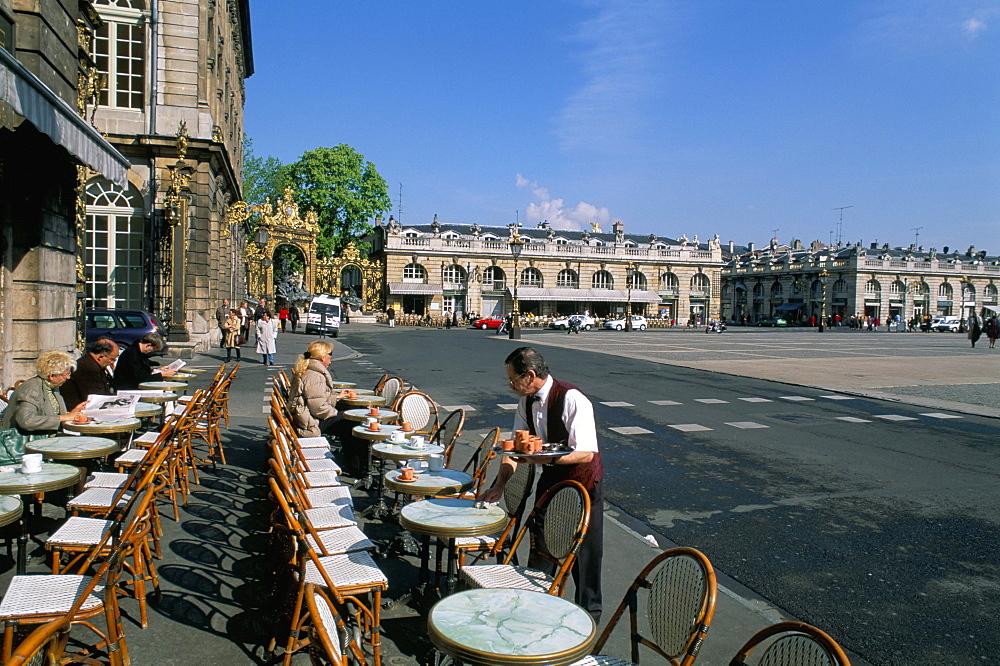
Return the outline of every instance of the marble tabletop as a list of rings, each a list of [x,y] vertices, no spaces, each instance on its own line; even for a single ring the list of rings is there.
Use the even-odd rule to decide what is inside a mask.
[[[493,534],[502,530],[508,520],[508,514],[498,506],[492,504],[478,509],[474,500],[454,498],[430,498],[423,501],[409,503],[401,509],[399,517],[400,526],[413,532],[436,537],[452,538]]]
[[[0,495],[16,495],[51,491],[69,487],[75,484],[80,474],[79,468],[73,465],[43,462],[41,472],[26,474],[19,471],[0,472]]]
[[[138,384],[140,389],[155,389],[172,391],[178,389],[183,390],[187,388],[187,382],[163,381],[150,381]]]
[[[186,383],[193,379],[197,376],[196,374],[183,371],[176,373],[169,378],[167,378],[171,381],[182,382]]]
[[[193,368],[189,366],[185,366],[181,372],[193,374],[203,374],[210,371],[208,369],[202,368]]]
[[[390,437],[392,432],[401,428],[397,425],[379,423],[379,430],[376,431],[368,430],[367,424],[358,425],[352,428],[352,434],[358,438],[370,441],[382,441]]]
[[[179,395],[176,393],[167,391],[163,391],[157,395],[141,395],[139,401],[144,403],[163,404],[178,401]]]
[[[57,436],[28,442],[25,447],[27,453],[41,453],[44,458],[54,460],[76,460],[96,458],[116,453],[119,449],[119,443],[115,440],[101,437],[85,436]]]
[[[354,382],[346,381],[333,380],[331,385],[335,388],[340,389],[354,388],[358,385]]]
[[[430,496],[441,494],[456,494],[469,489],[473,484],[472,475],[456,470],[445,469],[437,472],[424,471],[416,472],[414,482],[403,482],[399,480],[399,470],[391,470],[385,473],[384,477],[386,486],[392,491],[411,495]]]
[[[443,453],[444,448],[437,445],[427,445],[418,449],[411,448],[403,444],[396,443],[387,440],[372,445],[372,454],[377,457],[389,460],[398,460],[418,459],[423,460],[427,459],[430,455]]]
[[[338,399],[338,408],[349,407],[364,407],[372,405],[376,405],[381,406],[385,404],[385,400],[382,396],[358,394],[356,398],[351,399],[345,398]]]
[[[8,525],[14,522],[20,518],[23,512],[23,502],[18,496],[2,496],[0,499],[0,527]]]
[[[140,419],[132,417],[113,421],[90,421],[89,423],[83,424],[72,422],[68,422],[61,424],[64,430],[72,432],[78,432],[82,434],[108,434],[132,432],[140,427],[141,423]]]
[[[135,416],[138,418],[150,418],[159,415],[164,410],[163,405],[141,401],[135,404]]]
[[[369,408],[356,408],[343,411],[344,416],[347,420],[364,422],[373,415],[369,413]],[[380,408],[378,415],[374,417],[380,421],[393,420],[398,417],[398,413],[389,409]]]
[[[441,600],[431,609],[428,619],[428,634],[433,646],[459,660],[473,664],[523,664],[559,666],[572,663],[588,654],[596,638],[596,626],[590,615],[577,605],[560,597],[534,591],[510,589],[474,589],[455,593]]]

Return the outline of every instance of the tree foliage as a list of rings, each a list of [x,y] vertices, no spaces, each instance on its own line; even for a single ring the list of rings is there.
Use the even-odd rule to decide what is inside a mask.
[[[348,145],[340,144],[332,148],[321,147],[304,153],[298,161],[284,168],[285,181],[294,189],[301,210],[312,209],[318,213],[320,232],[318,243],[319,253],[324,256],[334,255],[350,241],[362,237],[372,230],[371,219],[391,209],[391,205],[386,182],[377,171],[374,165]]]
[[[270,197],[272,202],[276,201],[283,193],[285,185],[285,166],[274,156],[260,157],[253,151],[253,139],[244,133],[243,194],[243,200],[251,205],[263,204],[266,198]]]

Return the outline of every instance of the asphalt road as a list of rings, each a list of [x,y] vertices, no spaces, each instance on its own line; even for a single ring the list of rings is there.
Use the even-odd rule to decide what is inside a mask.
[[[519,343],[481,331],[413,328],[380,329],[375,335],[347,327],[339,340],[365,356],[333,365],[352,371],[387,372],[414,380],[444,406],[472,406],[465,432],[510,424],[512,402],[501,362],[517,344],[540,344],[555,376],[578,385],[594,400],[607,477],[606,500],[669,539],[704,551],[718,569],[792,615],[830,631],[846,647],[873,664],[989,664],[1000,651],[996,620],[1000,610],[998,517],[1000,513],[1000,422],[992,419],[639,360],[619,351],[621,334],[596,331],[579,336],[528,330]],[[646,331],[639,345],[654,343],[672,332]],[[802,365],[803,384],[811,384],[807,357],[794,362]],[[834,340],[849,353],[851,343],[846,335]],[[926,345],[938,347],[945,338],[927,338]]]

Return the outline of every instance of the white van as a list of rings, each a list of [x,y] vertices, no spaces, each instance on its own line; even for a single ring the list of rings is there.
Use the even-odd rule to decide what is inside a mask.
[[[958,332],[960,328],[960,318],[956,316],[940,316],[932,319],[930,326],[931,330],[941,332]]]
[[[310,304],[306,319],[305,330],[306,334],[315,333],[327,333],[334,337],[338,336],[341,320],[341,298],[326,294],[321,294],[314,297]]]

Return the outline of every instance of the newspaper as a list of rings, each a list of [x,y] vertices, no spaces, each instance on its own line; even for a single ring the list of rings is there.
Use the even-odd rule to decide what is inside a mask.
[[[179,370],[187,364],[183,359],[178,359],[166,366],[160,369],[160,371],[165,370]]]
[[[93,420],[102,422],[117,421],[135,416],[135,405],[139,400],[139,396],[119,395],[93,395],[88,395],[87,406],[83,409],[83,413]]]

